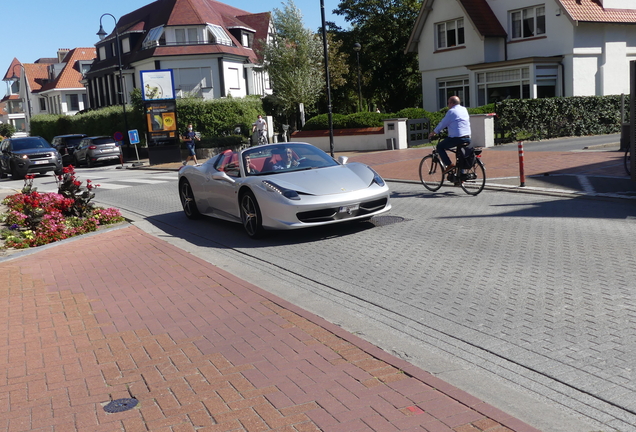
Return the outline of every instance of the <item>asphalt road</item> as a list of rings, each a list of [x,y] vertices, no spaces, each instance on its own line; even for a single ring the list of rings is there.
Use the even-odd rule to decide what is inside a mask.
[[[98,192],[98,203],[123,209],[139,226],[247,280],[325,318],[539,428],[546,431],[589,430],[636,431],[636,384],[632,371],[636,345],[636,299],[632,288],[636,279],[635,211],[632,202],[611,202],[487,191],[474,198],[458,190],[432,195],[416,184],[391,183],[393,211],[368,223],[274,234],[258,242],[248,239],[239,225],[208,219],[190,221],[182,214],[177,194],[176,173],[147,173],[151,185],[120,178],[122,189],[110,184]]]

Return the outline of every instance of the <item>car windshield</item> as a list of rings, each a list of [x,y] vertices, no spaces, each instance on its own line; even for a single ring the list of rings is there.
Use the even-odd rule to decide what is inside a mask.
[[[242,155],[243,162],[246,175],[259,175],[329,167],[339,165],[336,161],[323,151],[318,148],[308,144],[292,143],[286,143],[274,146],[257,146],[244,151]]]
[[[33,137],[35,138],[26,138],[17,140],[13,140],[12,145],[13,143],[13,149],[17,151],[29,149],[39,148],[50,149],[51,147],[49,143],[43,139]]]
[[[66,141],[66,145],[69,146],[73,147],[78,146],[83,137],[78,137],[76,138],[68,138]]]

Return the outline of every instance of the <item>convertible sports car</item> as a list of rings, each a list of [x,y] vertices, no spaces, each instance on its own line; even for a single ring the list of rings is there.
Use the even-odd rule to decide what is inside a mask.
[[[307,143],[280,143],[252,147],[238,152],[227,150],[202,164],[194,166],[188,165],[180,169],[178,186],[181,202],[186,216],[193,219],[205,215],[241,223],[249,236],[253,238],[261,236],[264,229],[292,229],[357,220],[364,220],[390,210],[389,189],[382,178],[369,166],[359,163],[347,163],[347,157],[340,157],[338,162],[321,150]]]

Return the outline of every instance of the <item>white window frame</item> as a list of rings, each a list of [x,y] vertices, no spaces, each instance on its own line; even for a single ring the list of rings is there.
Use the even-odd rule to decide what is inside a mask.
[[[544,36],[546,35],[545,5],[539,5],[521,9],[513,10],[509,12],[509,32],[511,40],[520,40]],[[525,25],[530,21],[531,19],[531,25]],[[541,21],[542,25],[537,24]]]
[[[465,46],[464,17],[455,19],[435,24],[436,33],[435,36],[437,50],[441,50],[461,46]],[[455,44],[450,46],[448,44],[448,33],[453,31],[455,39]],[[460,28],[463,30],[460,32]]]
[[[159,45],[159,41],[164,32],[164,26],[163,25],[156,27],[149,30],[147,35],[143,42],[142,47],[143,49],[155,47]]]
[[[210,43],[213,43],[225,45],[232,46],[232,41],[223,28],[220,26],[208,23],[207,26],[209,33],[212,37],[211,38]]]

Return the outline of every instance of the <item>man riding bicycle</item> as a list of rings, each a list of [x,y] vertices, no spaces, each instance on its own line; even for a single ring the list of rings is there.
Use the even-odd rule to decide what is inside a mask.
[[[258,144],[267,144],[268,141],[266,131],[267,133],[267,122],[263,119],[262,115],[258,115],[257,121],[252,125],[252,134],[256,130],[258,130]]]
[[[470,134],[471,136],[470,118],[467,109],[461,105],[460,97],[456,96],[451,96],[448,100],[448,111],[442,120],[429,135],[429,139],[440,133],[443,129],[448,128],[448,137],[441,141],[436,147],[438,153],[445,168],[443,172],[445,174],[455,167],[447,154],[446,150],[454,148],[463,145],[468,145],[471,143]]]

